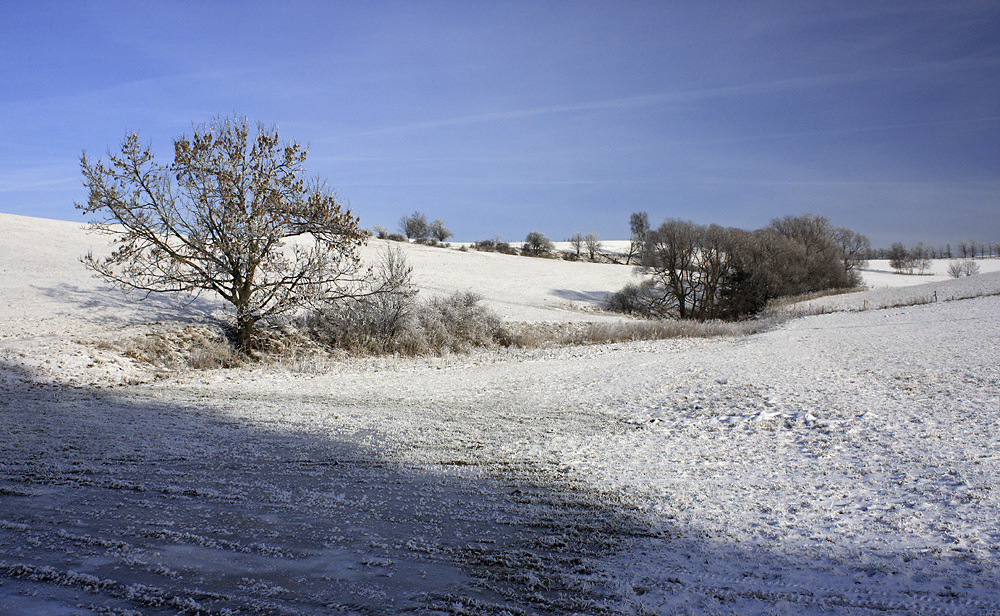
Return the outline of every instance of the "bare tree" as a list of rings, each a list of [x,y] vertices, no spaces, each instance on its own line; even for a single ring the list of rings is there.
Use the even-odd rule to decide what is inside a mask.
[[[444,242],[448,239],[453,236],[452,232],[444,226],[443,220],[438,219],[429,225],[429,232],[430,236],[439,242]]]
[[[582,233],[576,232],[567,240],[570,244],[574,251],[576,260],[580,258],[585,239]]]
[[[827,218],[808,214],[799,216],[790,216],[772,220],[768,228],[794,242],[802,247],[802,277],[796,281],[788,281],[789,291],[794,294],[814,291],[830,288],[842,288],[850,286],[854,281],[849,280],[841,259],[841,249],[836,242],[833,228]]]
[[[954,261],[950,262],[947,271],[949,275],[955,278],[958,278],[962,276],[972,276],[980,273],[980,267],[976,262],[970,259],[966,259],[961,261]]]
[[[646,241],[650,228],[648,217],[648,212],[634,212],[630,217],[630,246],[628,255],[626,257],[626,264],[630,264],[634,258],[641,262],[641,254]]]
[[[912,274],[915,266],[911,251],[908,250],[905,245],[900,242],[895,242],[890,247],[888,255],[890,266],[899,274]]]
[[[588,254],[588,258],[592,261],[594,261],[602,246],[597,234],[593,233],[589,233],[584,239]]]
[[[525,241],[523,245],[523,250],[537,256],[541,256],[547,254],[553,250],[554,246],[550,239],[540,232],[533,231],[527,234]]]
[[[931,265],[930,252],[922,243],[918,243],[911,252],[911,260],[913,264],[913,268],[917,271],[918,275],[923,275],[930,266]]]
[[[853,284],[861,281],[859,270],[867,266],[866,256],[871,248],[870,242],[866,236],[846,228],[839,227],[833,230],[833,237],[840,249],[845,273]]]
[[[968,257],[973,260],[976,258],[977,254],[981,254],[979,250],[979,244],[974,240],[970,240],[968,243]]]
[[[631,310],[648,316],[687,319],[737,319],[760,312],[771,299],[784,295],[793,295],[806,291],[859,284],[860,279],[848,280],[843,269],[842,251],[832,249],[830,230],[825,220],[812,217],[788,217],[768,228],[752,232],[712,225],[705,227],[688,221],[668,220],[658,228],[647,233],[640,270],[650,278],[640,286],[625,290],[617,298]]]
[[[954,278],[960,278],[963,274],[963,263],[960,261],[951,261],[947,268],[947,272],[950,276]]]
[[[695,311],[699,300],[700,274],[698,269],[699,243],[700,228],[690,221],[668,220],[655,230],[648,232],[643,252],[642,270],[651,276],[655,286],[663,291],[651,295],[650,313],[662,317],[690,318]]]
[[[425,215],[417,211],[410,215],[401,217],[399,224],[399,229],[408,240],[413,240],[420,241],[428,239],[430,232],[429,226]]]
[[[335,194],[318,180],[307,184],[302,178],[307,150],[294,141],[281,143],[276,129],[258,124],[256,134],[251,137],[246,118],[225,118],[194,128],[192,138],[182,136],[174,141],[174,164],[157,164],[149,145],[142,145],[136,132],[125,136],[119,154],[108,152],[108,162],[91,163],[84,152],[80,163],[89,195],[87,204],[76,206],[92,217],[89,229],[113,237],[114,251],[103,259],[88,253],[82,261],[100,276],[121,287],[146,293],[213,291],[233,308],[235,341],[240,348],[247,350],[255,325],[263,319],[290,312],[314,300],[332,300],[357,294],[356,283],[364,277],[357,252],[367,236],[358,228],[358,220]],[[299,239],[288,249],[285,241],[295,238]]]

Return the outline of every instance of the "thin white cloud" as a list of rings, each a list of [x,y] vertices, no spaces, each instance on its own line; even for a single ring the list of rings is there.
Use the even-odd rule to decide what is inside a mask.
[[[920,64],[912,67],[889,69],[877,69],[791,78],[745,84],[640,95],[597,101],[542,106],[530,108],[416,122],[341,135],[336,138],[374,136],[405,132],[414,132],[444,128],[527,118],[548,115],[589,111],[634,109],[664,105],[689,103],[708,99],[727,98],[768,94],[787,91],[802,90],[869,81],[889,77],[897,78],[946,73],[976,68],[1000,67],[1000,58],[991,57]]]
[[[81,176],[76,168],[57,164],[16,169],[7,172],[0,176],[0,192],[18,192],[42,189],[55,190],[81,190]],[[68,172],[71,168],[73,173]]]

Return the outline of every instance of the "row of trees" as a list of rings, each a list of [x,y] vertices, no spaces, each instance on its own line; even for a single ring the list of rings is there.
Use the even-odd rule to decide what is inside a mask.
[[[927,259],[970,259],[1000,257],[1000,242],[978,242],[974,240],[958,242],[954,248],[949,242],[942,247],[931,246],[918,243],[914,248],[907,248],[903,244],[904,250],[919,252]],[[893,244],[888,248],[880,248],[874,249],[868,254],[868,259],[885,259],[889,260],[899,256],[900,252],[897,246],[902,244],[898,242]]]
[[[614,308],[660,318],[707,319],[738,319],[758,313],[774,298],[833,288],[847,288],[860,284],[859,269],[865,264],[864,256],[870,247],[867,238],[848,229],[833,227],[826,218],[809,215],[777,219],[764,229],[749,231],[712,225],[706,226],[680,220],[668,220],[655,230],[648,229],[648,215],[633,215],[633,239],[640,258],[639,270],[649,277],[643,284],[627,287],[610,299],[609,305]]]
[[[585,237],[582,233],[576,232],[568,240],[574,252],[574,256],[577,260],[581,258],[582,252],[585,248],[588,258],[592,261],[596,260],[603,247],[596,233],[588,233]]]

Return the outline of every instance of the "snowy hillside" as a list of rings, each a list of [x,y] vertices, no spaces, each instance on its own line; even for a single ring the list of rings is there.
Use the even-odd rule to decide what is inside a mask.
[[[901,286],[817,300],[843,312],[798,318],[762,334],[742,338],[678,340],[407,359],[350,360],[162,374],[156,380],[107,341],[171,324],[208,321],[219,305],[208,297],[187,305],[163,298],[134,302],[89,276],[77,259],[88,250],[108,249],[76,224],[0,215],[0,614],[84,615],[113,614],[995,614],[1000,612],[1000,392],[998,272],[908,289],[923,298],[936,292],[939,302],[870,311]],[[631,280],[631,268],[409,247],[406,252],[422,294],[474,289],[509,320],[557,321],[618,318],[595,310],[603,296]]]

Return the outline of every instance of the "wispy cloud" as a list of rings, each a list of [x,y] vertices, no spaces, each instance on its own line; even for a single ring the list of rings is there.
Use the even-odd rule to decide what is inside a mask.
[[[17,192],[41,189],[56,190],[80,190],[81,180],[78,170],[74,167],[56,164],[52,165],[38,166],[16,169],[7,172],[0,176],[0,192]]]
[[[603,110],[624,110],[676,104],[685,104],[710,99],[732,98],[829,87],[882,79],[922,76],[972,69],[1000,67],[1000,58],[989,57],[930,63],[895,69],[876,69],[790,78],[735,85],[666,92],[576,103],[558,104],[424,121],[385,127],[342,135],[336,138],[375,136],[407,132],[415,132],[486,123],[500,122],[541,116]],[[993,121],[989,118],[967,120],[969,121]]]

